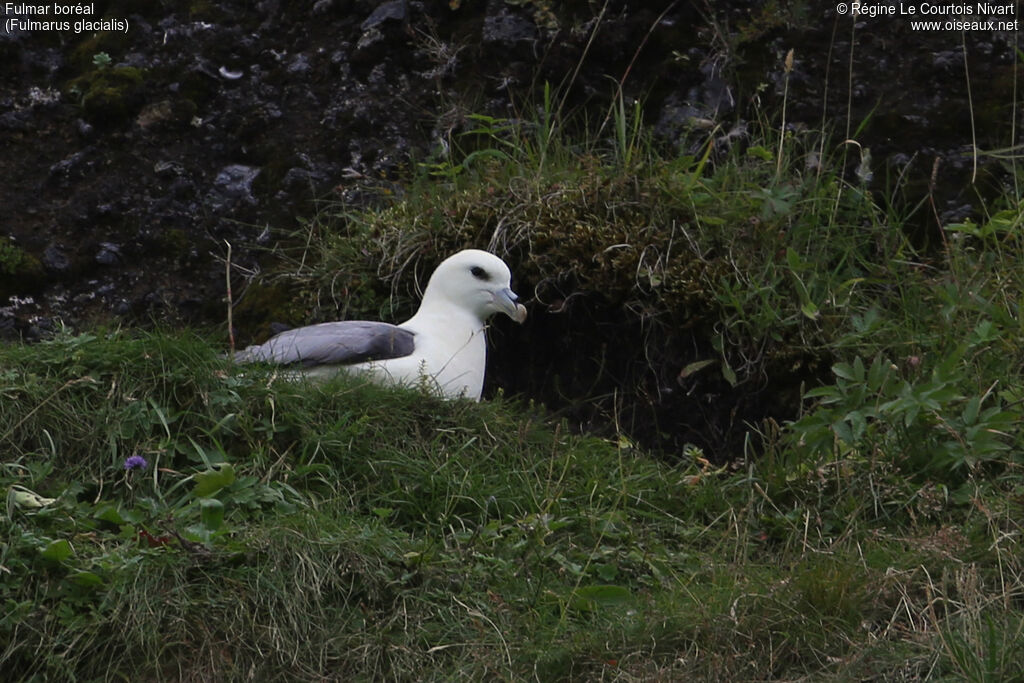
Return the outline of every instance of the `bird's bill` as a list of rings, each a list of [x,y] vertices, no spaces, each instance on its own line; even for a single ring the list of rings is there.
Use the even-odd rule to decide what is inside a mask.
[[[520,324],[524,322],[527,316],[527,309],[521,304],[517,303],[519,297],[508,287],[493,293],[493,301],[499,311],[505,314],[516,322]]]

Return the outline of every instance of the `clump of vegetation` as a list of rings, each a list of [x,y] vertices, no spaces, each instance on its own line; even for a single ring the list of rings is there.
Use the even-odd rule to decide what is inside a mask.
[[[109,60],[96,62],[94,57],[92,70],[70,81],[68,85],[68,91],[77,98],[87,119],[94,123],[104,123],[109,124],[121,121],[136,114],[144,102],[144,71],[134,67],[109,67]]]
[[[718,131],[694,136],[686,154],[659,151],[642,124],[642,109],[620,101],[609,113],[604,131],[580,142],[571,137],[573,122],[561,120],[556,99],[548,92],[533,120],[470,116],[442,153],[421,165],[423,174],[401,198],[381,209],[356,212],[328,205],[308,226],[316,257],[303,256],[303,276],[312,280],[317,305],[311,318],[374,316],[397,320],[410,313],[429,271],[445,256],[465,246],[486,247],[506,257],[533,314],[524,329],[507,335],[529,360],[499,346],[491,372],[509,389],[537,397],[581,425],[617,425],[647,446],[673,453],[694,442],[719,461],[735,457],[748,438],[749,424],[793,418],[800,410],[801,388],[827,379],[834,356],[830,341],[847,331],[850,318],[881,293],[878,283],[897,281],[911,268],[912,250],[862,183],[843,179],[842,146],[823,156],[821,133],[786,134],[782,139],[768,123],[739,138]]]
[[[23,250],[8,241],[0,241],[0,274],[5,275],[16,275],[27,260],[27,255]]]
[[[37,282],[44,278],[45,273],[39,259],[9,240],[0,240],[0,303],[5,302],[8,296],[21,289],[27,283]]]

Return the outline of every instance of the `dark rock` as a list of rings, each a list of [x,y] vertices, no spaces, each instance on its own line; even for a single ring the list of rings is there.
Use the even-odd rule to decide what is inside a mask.
[[[169,100],[162,100],[147,105],[141,110],[136,119],[136,123],[142,130],[149,130],[174,119],[174,110],[173,103]]]
[[[372,60],[382,54],[385,41],[384,33],[378,27],[371,27],[362,34],[357,43],[353,58],[361,62],[367,62]]]
[[[303,53],[299,53],[293,57],[287,67],[287,73],[294,75],[300,75],[308,73],[312,70],[312,66],[309,61],[309,58]]]
[[[26,131],[31,129],[31,112],[28,110],[16,110],[3,113],[0,117],[0,131],[8,131],[12,132],[19,131]]]
[[[162,160],[155,163],[153,169],[156,174],[161,177],[170,178],[184,175],[185,171],[184,167],[181,163],[172,161]]]
[[[523,43],[533,45],[538,39],[538,32],[535,24],[528,19],[511,11],[503,4],[496,13],[489,13],[483,23],[482,40],[484,44],[501,48],[511,48]]]
[[[25,340],[30,341],[39,341],[51,337],[58,327],[51,318],[43,316],[38,316],[33,318],[30,324],[25,331],[24,336]]]
[[[48,180],[58,184],[62,184],[81,177],[90,172],[92,165],[89,159],[92,150],[88,148],[72,154],[49,167]]]
[[[326,175],[322,173],[299,167],[293,167],[287,171],[282,181],[282,186],[287,189],[292,190],[307,190],[315,187],[326,180]]]
[[[15,319],[13,311],[8,314],[5,308],[0,307],[0,340],[7,341],[16,341],[19,336],[16,328]]]
[[[244,165],[236,164],[222,168],[214,180],[214,186],[207,198],[212,209],[216,211],[221,211],[242,205],[254,206],[258,203],[252,192],[253,182],[260,173],[260,169]]]
[[[387,70],[386,66],[383,62],[374,66],[367,78],[367,83],[377,89],[382,91],[388,88]]]
[[[408,5],[407,0],[390,0],[379,5],[374,10],[361,24],[361,28],[364,32],[378,27],[385,22],[392,21],[404,23],[408,21]]]
[[[71,266],[71,262],[61,246],[54,244],[50,244],[45,249],[43,253],[42,262],[43,266],[49,271],[59,274],[67,272]]]
[[[102,265],[109,266],[113,266],[119,264],[121,260],[121,249],[119,245],[111,242],[102,242],[98,251],[95,257],[96,262]]]
[[[948,208],[942,212],[940,218],[944,224],[957,223],[961,223],[973,215],[975,210],[972,204],[967,204],[957,205],[956,201],[951,201]]]
[[[934,66],[945,71],[951,70],[955,68],[962,68],[963,58],[963,53],[959,50],[944,50],[933,54],[932,60]]]
[[[392,0],[379,5],[361,24],[362,33],[356,45],[353,57],[357,62],[364,63],[377,62],[393,50],[395,41],[400,40],[408,23],[408,4],[406,0]]]

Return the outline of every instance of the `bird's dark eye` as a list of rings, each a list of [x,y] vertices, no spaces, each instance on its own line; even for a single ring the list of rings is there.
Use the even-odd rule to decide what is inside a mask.
[[[470,269],[473,276],[484,281],[489,281],[490,277],[487,272],[482,268],[478,266],[474,266]]]

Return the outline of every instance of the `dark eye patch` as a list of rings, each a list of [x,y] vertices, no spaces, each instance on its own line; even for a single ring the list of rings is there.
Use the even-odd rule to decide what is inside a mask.
[[[473,266],[470,270],[473,276],[484,281],[489,281],[490,277],[486,270],[478,266]]]

